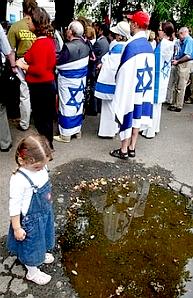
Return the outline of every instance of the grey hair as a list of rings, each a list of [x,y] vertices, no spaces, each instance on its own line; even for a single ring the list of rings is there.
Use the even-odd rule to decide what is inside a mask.
[[[76,21],[73,21],[69,24],[68,29],[69,30],[71,30],[74,37],[75,36],[83,36],[84,31],[84,27],[83,26],[79,21],[75,20]]]
[[[186,27],[181,27],[179,30],[179,32],[185,32],[189,33],[189,29]]]

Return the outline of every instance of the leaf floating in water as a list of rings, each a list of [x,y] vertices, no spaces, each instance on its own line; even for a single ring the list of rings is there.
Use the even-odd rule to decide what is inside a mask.
[[[185,225],[185,224],[181,219],[179,222],[180,225]]]
[[[103,179],[101,179],[100,183],[101,181],[101,185],[107,185],[107,181],[106,181]]]
[[[78,185],[74,186],[75,191],[76,190],[79,190],[81,188],[79,187],[81,186]]]
[[[153,288],[154,288],[155,292],[159,293],[163,291],[164,291],[164,286],[159,284],[159,282],[152,282],[150,283]]]
[[[179,259],[174,258],[173,261],[173,262],[178,264],[179,263]]]
[[[124,291],[124,287],[122,285],[118,286],[118,288],[116,290],[116,295],[120,296],[120,294]]]
[[[77,276],[78,275],[77,271],[73,270],[71,271],[72,273],[73,274]]]
[[[119,198],[125,198],[123,196],[119,194],[118,197]]]

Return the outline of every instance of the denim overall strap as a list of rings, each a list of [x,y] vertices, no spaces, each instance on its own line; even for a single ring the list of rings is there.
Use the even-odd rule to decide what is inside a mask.
[[[18,169],[17,172],[21,174],[28,180],[31,185],[33,189],[33,191],[36,191],[38,188],[38,186],[34,185],[33,181],[26,175],[28,174],[26,174],[22,171]]]

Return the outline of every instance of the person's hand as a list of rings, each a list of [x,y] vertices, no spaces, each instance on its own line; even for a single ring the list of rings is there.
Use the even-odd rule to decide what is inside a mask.
[[[96,66],[97,70],[100,70],[102,66],[102,63],[100,63]]]
[[[25,239],[26,235],[26,234],[25,230],[21,227],[14,229],[14,235],[16,240],[23,241]]]
[[[16,66],[17,66],[26,71],[27,71],[29,66],[27,64],[24,60],[25,59],[21,58],[16,61]]]
[[[178,64],[178,60],[175,60],[175,59],[171,61],[172,65],[177,65]]]

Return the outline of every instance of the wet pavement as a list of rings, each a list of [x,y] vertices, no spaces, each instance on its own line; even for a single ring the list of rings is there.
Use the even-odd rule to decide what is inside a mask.
[[[53,277],[50,283],[44,287],[34,285],[23,278],[25,274],[23,267],[13,258],[9,257],[5,248],[5,241],[8,222],[8,211],[7,207],[8,185],[11,170],[15,168],[14,157],[14,148],[9,154],[0,154],[1,172],[1,219],[0,274],[0,297],[67,297],[71,298],[76,297],[80,297],[87,298],[87,296],[80,296],[72,286],[67,273],[67,267],[63,269],[62,256],[59,241],[65,230],[69,214],[70,206],[76,202],[76,196],[74,192],[74,187],[80,185],[82,180],[91,181],[94,179],[105,179],[118,178],[124,175],[137,178],[141,177],[146,181],[152,182],[167,189],[169,187],[189,198],[193,197],[192,193],[193,179],[192,164],[193,166],[192,153],[193,140],[191,137],[192,132],[193,108],[191,105],[185,107],[184,111],[178,114],[170,113],[165,110],[163,114],[162,133],[153,140],[146,140],[140,137],[137,149],[137,157],[133,160],[127,162],[121,161],[111,158],[108,154],[109,150],[119,146],[119,139],[111,140],[101,140],[96,137],[96,133],[98,120],[90,117],[86,120],[82,139],[78,141],[74,140],[69,144],[55,144],[56,151],[54,161],[50,163],[51,175],[53,183],[53,191],[55,202],[55,207],[56,223],[58,244],[54,252],[55,258],[55,262],[51,265],[44,265],[44,270],[52,275]],[[11,123],[14,143],[15,144],[24,134],[15,130],[14,124]],[[190,291],[183,297],[188,298],[193,297]],[[121,294],[122,288],[117,288]],[[75,267],[74,271],[78,271]]]

